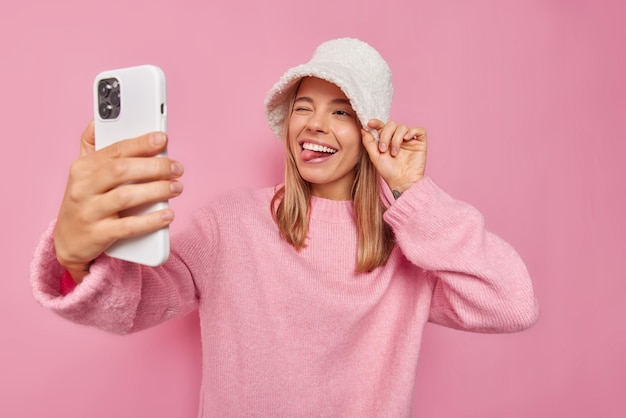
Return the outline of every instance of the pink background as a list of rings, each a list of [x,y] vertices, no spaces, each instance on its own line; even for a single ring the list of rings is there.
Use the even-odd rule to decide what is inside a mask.
[[[197,317],[192,315],[132,336],[118,337],[69,323],[42,309],[31,296],[28,280],[29,263],[40,234],[57,212],[70,162],[77,155],[79,135],[91,116],[91,82],[97,71],[148,62],[161,66],[168,75],[170,153],[186,165],[185,194],[171,204],[179,216],[172,229],[180,228],[192,209],[227,189],[272,185],[282,176],[282,148],[264,123],[264,95],[286,68],[307,60],[318,43],[339,36],[357,36],[377,47],[392,67],[396,89],[392,118],[428,128],[430,141],[428,173],[449,193],[478,207],[486,216],[488,228],[512,243],[524,258],[533,277],[543,314],[535,328],[515,335],[475,335],[428,325],[422,350],[415,399],[417,417],[623,417],[624,411],[626,332],[624,309],[626,276],[620,264],[626,255],[626,190],[622,165],[626,149],[623,123],[626,118],[626,7],[622,1],[572,0],[385,1],[346,0],[342,2],[230,1],[98,1],[4,1],[0,15],[0,111],[4,157],[0,170],[3,181],[1,246],[4,283],[0,295],[0,417],[195,417],[198,403],[200,353]]]

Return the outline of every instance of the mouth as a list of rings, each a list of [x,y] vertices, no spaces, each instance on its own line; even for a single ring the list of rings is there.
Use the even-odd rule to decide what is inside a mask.
[[[336,153],[337,153],[337,149],[332,148],[327,146],[306,141],[303,141],[300,145],[302,151],[301,153],[301,157],[304,162],[320,162],[324,161]]]
[[[308,142],[305,142],[301,144],[301,146],[302,150],[306,150],[314,152],[325,153],[330,154],[334,154],[338,151],[337,150],[326,146],[312,143]]]

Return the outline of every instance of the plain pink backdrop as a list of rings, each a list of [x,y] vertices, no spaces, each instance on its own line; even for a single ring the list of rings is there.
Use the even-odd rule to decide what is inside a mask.
[[[626,279],[622,264],[626,255],[626,192],[624,171],[626,102],[626,7],[622,1],[566,0],[387,1],[347,0],[342,2],[230,1],[27,1],[4,1],[0,13],[0,112],[4,156],[0,171],[3,181],[1,245],[4,277],[0,300],[0,417],[196,417],[200,376],[200,353],[197,318],[192,315],[132,336],[119,337],[69,323],[42,309],[32,298],[28,281],[29,262],[40,235],[57,211],[70,162],[77,155],[79,135],[91,116],[91,82],[97,71],[148,62],[162,66],[168,77],[170,153],[186,165],[185,194],[171,203],[178,215],[173,229],[181,227],[192,209],[228,189],[272,185],[282,177],[282,148],[266,126],[263,108],[264,94],[288,67],[306,61],[319,42],[341,36],[357,36],[378,48],[393,69],[396,90],[392,118],[429,129],[429,173],[447,192],[478,207],[486,216],[488,228],[512,243],[524,258],[533,277],[542,312],[541,320],[530,330],[514,335],[475,335],[427,325],[417,379],[414,414],[420,417],[624,417],[623,391],[626,386],[626,332],[624,306]]]

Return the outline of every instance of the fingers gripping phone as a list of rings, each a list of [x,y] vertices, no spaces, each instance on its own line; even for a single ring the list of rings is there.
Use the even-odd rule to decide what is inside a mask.
[[[94,106],[95,148],[100,149],[124,139],[136,137],[152,131],[166,131],[166,91],[165,76],[161,68],[151,65],[145,65],[101,72],[94,81]],[[157,266],[165,262],[169,256],[169,228],[166,227],[150,233],[117,241],[104,252],[109,256],[150,266]],[[121,212],[119,216],[134,216],[169,207],[166,201],[138,206]],[[165,151],[158,156],[167,156]]]

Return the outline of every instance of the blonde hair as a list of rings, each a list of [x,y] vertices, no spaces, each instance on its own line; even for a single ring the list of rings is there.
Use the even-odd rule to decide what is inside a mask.
[[[364,148],[355,170],[356,174],[351,192],[358,235],[358,248],[355,271],[358,273],[371,271],[385,264],[395,244],[393,232],[383,219],[385,209],[380,196],[380,177]],[[281,236],[298,251],[306,246],[309,222],[311,189],[309,183],[301,177],[296,165],[287,136],[289,121],[297,91],[299,87],[299,82],[293,91],[288,112],[283,127],[283,136],[286,148],[285,184],[276,191],[271,202],[272,215],[278,227]]]

